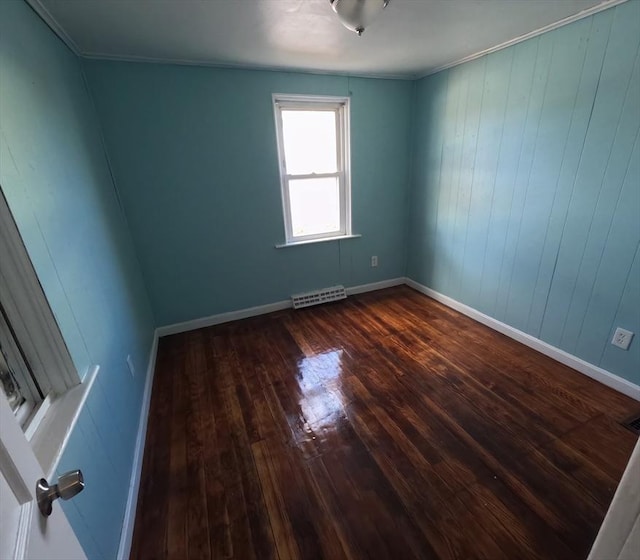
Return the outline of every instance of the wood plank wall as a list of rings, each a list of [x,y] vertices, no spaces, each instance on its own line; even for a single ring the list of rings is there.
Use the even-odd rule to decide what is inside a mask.
[[[608,344],[617,325],[640,332],[640,42],[640,1],[631,1],[501,51],[421,80],[416,87],[415,143],[408,274],[412,279],[640,385],[640,343],[624,352]]]

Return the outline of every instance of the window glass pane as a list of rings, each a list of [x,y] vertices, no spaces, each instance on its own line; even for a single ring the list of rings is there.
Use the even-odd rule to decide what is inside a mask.
[[[9,403],[11,408],[14,413],[25,400],[20,389],[20,386],[13,372],[10,368],[6,360],[1,345],[0,348],[0,388],[4,393]]]
[[[312,235],[321,233],[336,232],[340,231],[340,200],[338,180],[335,176],[328,178],[291,180],[289,186],[292,230],[293,236],[301,236]]]
[[[337,172],[336,127],[336,113],[332,110],[322,111],[282,110],[283,140],[287,173],[291,175],[317,173],[332,173]]]

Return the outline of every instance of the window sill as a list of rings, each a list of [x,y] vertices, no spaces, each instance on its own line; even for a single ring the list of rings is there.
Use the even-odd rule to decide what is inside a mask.
[[[363,237],[359,234],[352,234],[348,235],[343,235],[323,238],[298,241],[288,243],[280,244],[275,245],[275,248],[279,249],[311,244],[334,241],[341,241],[341,240],[358,238]]]
[[[52,399],[48,396],[46,400],[51,400],[34,430],[30,430],[26,435],[36,456],[49,480],[53,475],[81,413],[90,391],[94,385],[100,367],[96,365],[92,367],[80,384],[70,389],[63,394]]]

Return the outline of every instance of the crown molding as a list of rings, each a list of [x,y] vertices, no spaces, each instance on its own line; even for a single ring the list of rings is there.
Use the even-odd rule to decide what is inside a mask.
[[[629,1],[630,0],[604,0],[602,3],[574,14],[563,19],[504,42],[489,48],[467,56],[450,63],[445,64],[420,74],[414,75],[414,79],[421,79],[434,74],[474,60],[512,46],[580,20]]]
[[[29,5],[74,54],[84,59],[173,65],[245,70],[252,70],[276,72],[301,73],[316,75],[332,75],[379,79],[404,80],[418,80],[437,73],[474,60],[520,43],[629,1],[630,0],[605,0],[599,4],[558,21],[491,47],[454,61],[423,72],[411,73],[386,73],[325,70],[277,66],[234,63],[212,62],[188,59],[161,58],[129,55],[117,55],[95,52],[82,52],[76,43],[41,2],[41,0],[25,0]]]
[[[78,46],[72,38],[68,35],[64,29],[55,18],[39,0],[25,0],[27,3],[36,13],[63,42],[76,56],[81,57],[82,54]]]
[[[121,62],[189,66],[237,70],[246,70],[321,75],[340,76],[358,78],[401,80],[411,81],[415,79],[412,73],[374,73],[347,71],[314,69],[295,67],[238,63],[212,62],[188,59],[159,58],[130,55],[114,55],[102,53],[88,52],[80,55],[83,59]]]

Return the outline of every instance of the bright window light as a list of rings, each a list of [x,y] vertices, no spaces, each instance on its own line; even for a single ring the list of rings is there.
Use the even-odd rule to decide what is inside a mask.
[[[330,173],[337,173],[337,159],[336,116],[334,111],[306,111],[282,110],[284,148],[287,172],[291,174]]]
[[[285,232],[287,243],[341,236],[351,234],[349,166],[348,98],[333,98],[275,95],[274,100],[281,174]]]
[[[334,177],[314,179],[294,179],[289,182],[289,190],[293,237],[300,237],[338,231],[340,230],[340,194],[338,180]]]

